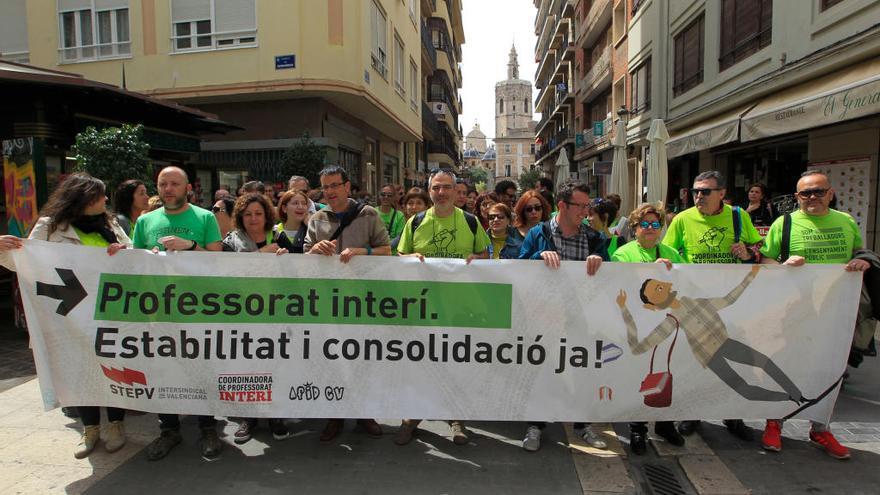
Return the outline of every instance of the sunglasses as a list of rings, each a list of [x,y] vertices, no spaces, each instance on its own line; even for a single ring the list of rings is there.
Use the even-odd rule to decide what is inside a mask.
[[[695,196],[702,194],[703,196],[707,196],[709,195],[714,191],[718,191],[722,189],[723,188],[699,188],[701,189],[694,188],[691,193]]]
[[[524,212],[528,213],[535,212],[541,212],[543,209],[542,205],[531,205],[524,207]]]
[[[221,211],[221,208],[217,206],[212,206],[213,207],[211,209],[212,213],[217,213]]]
[[[796,192],[797,196],[802,199],[808,199],[814,196],[817,198],[824,198],[827,193],[829,189],[816,188],[818,189],[810,189]]]
[[[646,221],[640,221],[639,226],[643,229],[650,229],[659,230],[662,226],[660,222],[658,221],[654,221],[650,222]]]
[[[506,219],[506,216],[502,214],[490,214],[486,216],[489,221]]]
[[[381,193],[380,196],[383,197],[389,198],[394,197],[394,194],[392,193]]]

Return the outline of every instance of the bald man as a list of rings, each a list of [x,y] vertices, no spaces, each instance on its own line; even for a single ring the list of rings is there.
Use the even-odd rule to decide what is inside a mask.
[[[166,167],[159,173],[157,185],[159,193],[164,203],[163,207],[142,215],[137,219],[132,236],[134,248],[158,251],[221,251],[221,236],[217,221],[212,212],[187,203],[187,195],[191,188],[185,172],[177,167]],[[157,460],[166,456],[181,440],[179,415],[174,414],[159,414],[161,434],[147,448],[148,459]],[[198,422],[201,432],[201,452],[203,457],[210,459],[218,456],[222,446],[216,430],[216,419],[212,416],[198,416]]]

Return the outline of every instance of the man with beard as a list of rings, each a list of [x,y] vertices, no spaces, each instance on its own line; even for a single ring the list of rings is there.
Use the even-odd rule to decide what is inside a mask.
[[[163,207],[145,214],[137,219],[132,236],[134,249],[151,249],[155,251],[222,251],[221,236],[217,221],[212,212],[187,203],[187,195],[191,188],[185,171],[177,167],[170,166],[163,169],[158,176],[157,188],[164,203]],[[180,432],[180,422],[178,414],[159,414],[161,434],[147,448],[148,460],[157,460],[166,456],[182,439]],[[219,456],[222,445],[216,431],[216,419],[212,416],[198,416],[198,422],[201,432],[201,452],[204,457],[210,459]]]
[[[678,214],[670,223],[662,243],[677,250],[688,263],[726,263],[759,262],[760,256],[756,248],[762,240],[757,230],[752,224],[748,214],[722,202],[726,193],[726,184],[723,176],[718,171],[708,171],[700,174],[695,178],[692,190],[695,205]],[[740,419],[728,419],[723,422],[731,434],[745,441],[752,441],[754,432]],[[692,434],[700,425],[700,421],[680,421],[678,428],[681,434],[686,435]]]

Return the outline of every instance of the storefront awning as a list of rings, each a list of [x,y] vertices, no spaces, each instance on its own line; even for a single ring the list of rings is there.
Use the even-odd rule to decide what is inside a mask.
[[[763,100],[742,118],[741,141],[745,142],[768,137],[837,123],[870,115],[880,113],[880,58],[874,58],[867,61],[841,69],[833,73],[784,90]]]
[[[671,158],[706,149],[736,141],[739,137],[739,126],[741,116],[754,106],[754,102],[744,106],[738,107],[733,110],[716,116],[691,127],[670,132],[670,138],[667,142],[667,157]]]

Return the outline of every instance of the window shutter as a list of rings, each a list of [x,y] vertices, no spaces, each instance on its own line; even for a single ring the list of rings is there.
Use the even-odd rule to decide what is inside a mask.
[[[721,55],[722,61],[732,51],[735,44],[735,21],[736,5],[735,0],[723,0],[722,4],[721,21]],[[723,69],[733,64],[722,62],[721,68]]]
[[[684,34],[683,32],[674,38],[674,69],[673,86],[674,94],[678,94],[678,88],[684,79]]]
[[[108,10],[112,10],[124,8],[129,8],[129,0],[95,0],[95,11]]]
[[[27,23],[22,21],[26,18],[26,9],[25,0],[5,0],[0,6],[0,54],[20,52],[28,52],[28,46]]]
[[[760,7],[763,0],[738,0],[737,5],[735,21],[736,31],[735,46],[745,42],[758,33],[761,21],[761,16]]]
[[[172,0],[172,22],[176,23],[181,22],[203,20],[211,20],[211,7],[210,0]]]
[[[80,10],[87,9],[91,10],[92,6],[91,0],[59,0],[58,5],[59,11]]]
[[[229,32],[252,31],[256,29],[256,9],[254,0],[215,0],[214,6],[215,24],[215,32]]]

